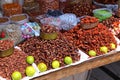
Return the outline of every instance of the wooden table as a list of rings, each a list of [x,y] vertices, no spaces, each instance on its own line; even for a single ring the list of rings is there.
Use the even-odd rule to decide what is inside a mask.
[[[79,73],[92,69],[98,67],[108,64],[115,62],[120,60],[120,52],[112,52],[112,54],[104,56],[102,56],[88,60],[82,63],[75,66],[73,66],[59,70],[45,75],[32,79],[34,80],[56,80],[66,77]]]

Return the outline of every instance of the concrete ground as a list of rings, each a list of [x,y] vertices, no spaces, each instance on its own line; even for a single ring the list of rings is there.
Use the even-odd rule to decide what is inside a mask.
[[[116,62],[115,62],[104,66],[99,68],[93,69],[90,75],[90,78],[87,80],[120,80],[120,61]]]

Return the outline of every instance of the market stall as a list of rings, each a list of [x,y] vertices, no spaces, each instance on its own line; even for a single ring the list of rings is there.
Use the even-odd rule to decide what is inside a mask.
[[[80,75],[84,75],[86,78],[82,79],[84,77],[78,77],[82,80],[85,80],[89,74],[89,70],[101,66],[120,60],[120,21],[118,1],[112,1],[115,3],[109,3],[109,1],[101,2],[97,0],[40,0],[20,0],[22,1],[17,0],[13,1],[13,0],[8,1],[4,0],[1,1],[0,22],[0,80],[60,80],[64,80],[63,78],[71,76],[78,74]]]
[[[52,73],[50,73],[46,75],[32,79],[35,80],[56,80],[66,77],[76,74],[78,74],[91,69],[99,67],[104,65],[109,64],[113,62],[119,61],[120,59],[120,53],[118,52],[114,54],[116,54],[117,55],[112,54],[108,56],[101,57],[94,59],[92,59],[88,61],[86,61],[81,64],[74,66],[72,66],[67,68],[61,69],[63,70],[56,71]],[[50,77],[52,76],[57,76],[55,77]]]

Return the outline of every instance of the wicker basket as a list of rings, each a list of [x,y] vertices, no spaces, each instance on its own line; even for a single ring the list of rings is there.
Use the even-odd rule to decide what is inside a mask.
[[[81,27],[84,29],[90,29],[96,27],[98,25],[99,21],[92,23],[88,23],[84,24],[86,23],[82,24],[81,23]]]

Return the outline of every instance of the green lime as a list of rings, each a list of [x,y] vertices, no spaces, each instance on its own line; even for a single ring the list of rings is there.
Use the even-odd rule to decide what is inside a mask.
[[[73,62],[71,57],[70,56],[66,56],[64,59],[64,62],[67,64],[71,64]]]
[[[56,60],[55,59],[52,63],[52,66],[55,70],[55,68],[59,68],[60,66],[60,62]]]
[[[111,49],[115,49],[116,47],[117,46],[113,43],[110,44]]]
[[[28,66],[25,71],[27,76],[32,77],[35,73],[36,72],[33,66]]]
[[[26,61],[29,65],[30,64],[34,63],[34,57],[32,56],[27,56]]]
[[[108,52],[108,48],[106,46],[102,46],[101,48],[100,46],[100,51],[104,53],[107,53]]]
[[[91,50],[88,52],[89,56],[93,57],[97,55],[97,53],[93,50]]]
[[[12,80],[21,80],[22,76],[20,72],[19,71],[15,71],[14,73],[13,71],[11,78],[12,76]]]
[[[38,66],[39,71],[42,72],[43,72],[47,70],[47,65],[44,63],[39,63]]]

